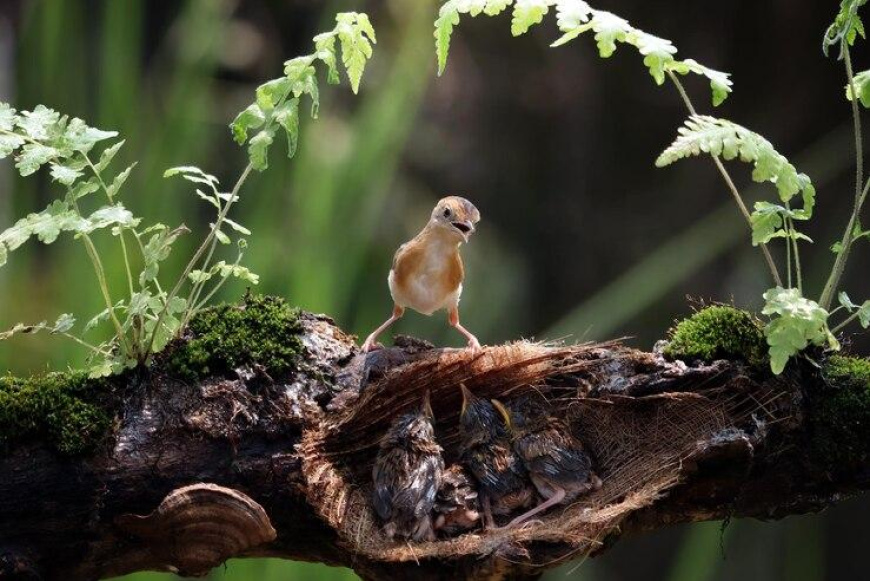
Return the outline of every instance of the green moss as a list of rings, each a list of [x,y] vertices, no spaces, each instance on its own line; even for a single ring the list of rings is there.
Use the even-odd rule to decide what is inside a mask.
[[[768,359],[766,342],[760,322],[749,312],[729,306],[717,305],[704,308],[676,325],[670,332],[670,340],[664,352],[669,357],[674,359],[711,361],[717,359],[743,359],[755,366],[764,366]]]
[[[870,360],[857,357],[834,355],[823,364],[822,375],[830,388],[812,395],[809,405],[809,417],[812,429],[811,450],[818,459],[832,467],[844,468],[865,462],[870,455]]]
[[[174,347],[167,356],[166,367],[171,374],[191,380],[211,375],[228,373],[242,365],[258,364],[264,366],[270,373],[279,374],[295,368],[303,348],[300,336],[302,328],[299,318],[299,310],[289,306],[279,297],[247,295],[241,305],[226,304],[204,309],[193,318],[189,325],[192,337]]]
[[[53,373],[25,379],[10,377],[0,378],[0,444],[4,448],[30,440],[42,440],[59,452],[68,455],[80,454],[89,451],[107,434],[112,422],[112,416],[107,408],[109,386],[106,380],[90,380],[85,372]]]

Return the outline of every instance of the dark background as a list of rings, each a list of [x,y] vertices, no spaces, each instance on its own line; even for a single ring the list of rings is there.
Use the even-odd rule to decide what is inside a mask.
[[[434,0],[357,2],[189,0],[176,2],[135,0],[4,0],[0,5],[0,98],[23,110],[42,103],[104,128],[119,130],[127,140],[124,161],[141,160],[125,192],[125,204],[150,220],[186,224],[201,235],[209,216],[182,183],[160,178],[164,168],[190,162],[218,175],[228,188],[246,161],[225,126],[250,100],[257,84],[280,74],[283,60],[310,51],[311,36],[330,27],[335,12],[352,9],[369,11],[380,40],[357,99],[344,88],[325,90],[319,121],[304,119],[300,153],[292,162],[273,151],[270,170],[248,181],[236,216],[253,230],[248,264],[262,276],[259,291],[283,295],[303,308],[332,314],[342,327],[362,335],[390,313],[386,276],[392,251],[421,227],[437,198],[452,192],[472,199],[484,215],[478,233],[464,250],[468,271],[462,305],[463,322],[487,344],[523,337],[593,339],[628,336],[631,344],[646,349],[697,301],[726,301],[757,310],[770,278],[713,163],[703,158],[656,170],[653,160],[673,139],[687,112],[672,86],[656,87],[635,50],[623,44],[612,58],[602,61],[588,35],[558,50],[547,47],[558,35],[552,15],[525,37],[511,38],[509,17],[464,19],[453,42],[447,73],[436,81],[432,23],[438,11]],[[833,258],[827,247],[841,235],[853,198],[854,151],[842,63],[821,54],[821,37],[840,4],[835,1],[650,2],[615,0],[592,3],[676,44],[680,55],[732,73],[736,92],[715,112],[761,133],[813,179],[819,190],[817,213],[807,232],[817,242],[803,254],[808,295],[818,295]],[[779,523],[733,522],[721,534],[719,522],[678,528],[621,543],[602,558],[567,565],[548,577],[591,580],[862,579],[870,503],[859,497],[821,515],[789,518]],[[0,274],[0,328],[74,311],[85,321],[101,306],[81,245],[67,242],[48,247],[33,244],[13,254]],[[50,338],[27,338],[0,346],[0,369],[21,374],[82,363],[82,352]],[[42,208],[56,193],[45,177],[20,179],[6,160],[0,164],[0,231],[28,212]],[[351,573],[287,562],[234,562],[213,577],[240,579],[351,578]],[[462,344],[438,314],[431,319],[411,314],[396,329],[444,344]],[[855,300],[869,297],[868,243],[853,252],[845,286]],[[772,186],[753,187],[747,166],[730,165],[738,186],[751,200],[775,196]],[[685,84],[701,112],[713,113],[705,80],[689,77]],[[196,239],[182,241],[168,270],[179,270]],[[859,43],[853,54],[857,71],[870,66],[866,44]],[[244,289],[228,284],[222,297],[234,301]],[[866,355],[870,342],[858,336],[852,348]]]

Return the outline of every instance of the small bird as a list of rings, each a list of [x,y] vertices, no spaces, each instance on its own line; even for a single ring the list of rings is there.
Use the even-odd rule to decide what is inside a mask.
[[[480,344],[476,337],[460,324],[458,308],[464,276],[464,268],[458,246],[468,242],[481,218],[478,209],[469,201],[461,197],[451,196],[440,200],[432,212],[429,222],[417,236],[399,247],[394,257],[388,280],[388,284],[394,303],[392,316],[370,334],[363,344],[362,351],[367,353],[376,347],[377,337],[404,314],[405,308],[411,308],[428,316],[441,309],[447,309],[449,324],[455,328],[467,339],[469,348],[480,349]]]
[[[436,518],[434,525],[435,529],[448,535],[453,535],[473,529],[480,520],[479,496],[471,477],[461,464],[454,464],[444,471],[441,486],[436,496],[435,509]]]
[[[600,488],[601,480],[592,470],[592,462],[580,441],[573,436],[565,422],[551,414],[539,399],[526,396],[515,400],[507,407],[497,400],[492,400],[494,407],[499,411],[510,434],[512,446],[544,501],[534,508],[512,520],[506,528],[515,527],[533,516],[561,503],[570,502],[583,493]]]
[[[432,514],[437,492],[441,485],[444,463],[441,455],[442,449],[435,441],[433,422],[434,417],[427,392],[419,409],[400,416],[392,424],[381,442],[373,470],[374,491],[373,502],[376,512],[385,523],[384,532],[391,540],[396,536],[417,541],[435,539],[432,520]]]
[[[486,529],[495,528],[493,514],[503,515],[527,506],[531,503],[534,493],[528,474],[520,459],[511,447],[510,436],[496,409],[490,401],[475,396],[461,383],[463,402],[460,417],[462,436],[460,447],[460,459],[478,482],[480,498],[484,513]]]

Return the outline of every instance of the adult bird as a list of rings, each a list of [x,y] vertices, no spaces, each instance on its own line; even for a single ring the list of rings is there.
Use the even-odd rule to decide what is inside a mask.
[[[461,383],[463,399],[460,417],[461,433],[460,460],[479,483],[480,502],[483,509],[486,528],[495,528],[493,514],[504,515],[528,506],[533,499],[534,491],[522,462],[512,448],[509,435],[496,409],[490,401],[475,396]]]
[[[500,414],[510,435],[512,447],[528,472],[532,482],[544,501],[525,513],[513,519],[505,528],[515,527],[532,517],[556,505],[572,501],[584,493],[600,488],[602,482],[592,470],[592,461],[579,440],[574,437],[564,421],[552,415],[540,399],[527,396],[516,399],[507,406],[496,400],[491,401]]]
[[[432,512],[441,483],[444,464],[441,454],[442,450],[435,440],[433,422],[434,417],[427,392],[420,408],[396,418],[381,441],[373,470],[374,491],[373,502],[375,510],[384,523],[384,532],[391,539],[397,536],[416,541],[435,539],[432,518]]]
[[[441,309],[447,309],[449,324],[458,330],[467,340],[469,348],[480,349],[480,344],[477,338],[460,324],[458,307],[464,278],[464,267],[459,250],[460,244],[468,242],[481,218],[478,209],[467,199],[451,195],[440,200],[433,210],[429,221],[419,234],[411,240],[400,246],[395,255],[388,278],[388,284],[394,304],[392,316],[368,336],[362,347],[364,353],[376,348],[378,336],[403,315],[407,307],[429,316]]]

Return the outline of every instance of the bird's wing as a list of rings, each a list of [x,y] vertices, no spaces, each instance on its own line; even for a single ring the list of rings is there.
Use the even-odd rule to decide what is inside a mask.
[[[421,458],[411,469],[402,483],[393,500],[395,509],[398,514],[413,515],[418,518],[426,515],[432,510],[441,480],[443,468],[443,461],[440,455],[428,454]]]
[[[591,466],[590,458],[582,449],[581,445],[572,437],[553,431],[547,431],[529,435],[520,442],[518,447],[525,464],[529,471],[553,482],[565,484],[583,482],[588,479]]]
[[[376,462],[373,471],[374,490],[373,495],[373,504],[376,511],[380,518],[385,521],[389,521],[391,517],[393,508],[393,495],[394,483],[390,473],[384,462],[379,458]]]

